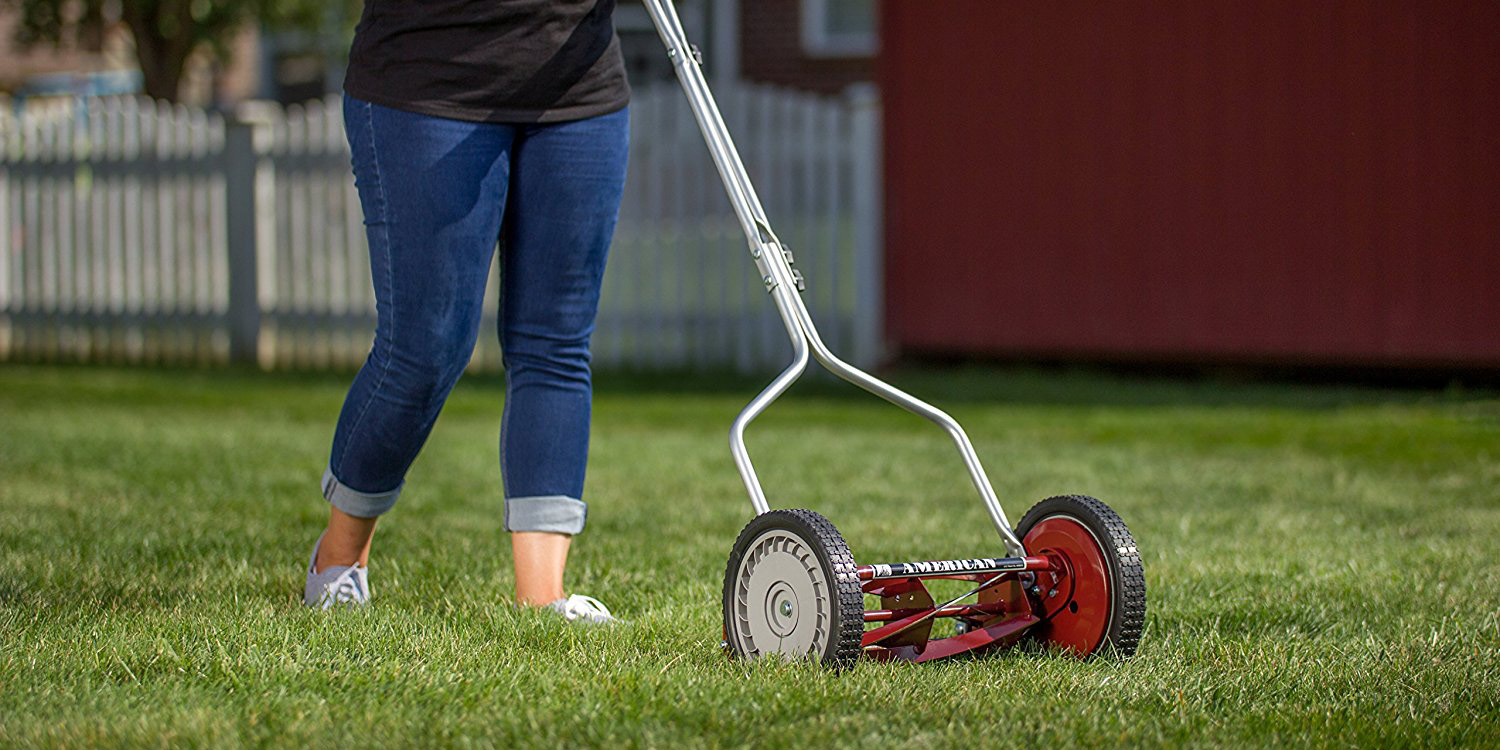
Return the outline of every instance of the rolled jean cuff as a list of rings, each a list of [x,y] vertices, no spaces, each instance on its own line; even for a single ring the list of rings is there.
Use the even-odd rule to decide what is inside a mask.
[[[404,483],[389,491],[380,493],[368,493],[357,491],[340,482],[334,475],[331,468],[326,469],[322,481],[323,495],[332,506],[349,515],[364,518],[378,517],[391,509],[396,502]]]
[[[505,531],[518,532],[534,531],[560,533],[574,535],[582,531],[586,523],[587,505],[583,501],[560,495],[505,499],[504,521]]]

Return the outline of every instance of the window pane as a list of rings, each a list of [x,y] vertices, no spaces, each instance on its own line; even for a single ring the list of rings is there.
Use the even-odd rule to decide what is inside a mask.
[[[826,5],[825,18],[825,33],[831,36],[856,35],[869,35],[874,33],[874,0],[825,0]]]

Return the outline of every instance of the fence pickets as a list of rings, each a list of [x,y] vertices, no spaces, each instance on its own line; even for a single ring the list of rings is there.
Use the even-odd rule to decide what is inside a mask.
[[[228,120],[218,114],[125,96],[0,109],[0,359],[153,363],[253,361],[266,368],[354,367],[367,355],[374,326],[374,305],[364,232],[337,97],[288,107],[256,106]],[[791,352],[685,100],[676,86],[646,86],[632,96],[629,178],[609,263],[594,344],[595,366],[772,372]],[[832,98],[742,83],[715,91],[771,221],[808,279],[807,302],[829,345],[865,365],[878,358],[880,301],[878,103],[868,90]],[[498,283],[492,270],[485,320],[472,367],[497,370],[500,359],[495,327]]]

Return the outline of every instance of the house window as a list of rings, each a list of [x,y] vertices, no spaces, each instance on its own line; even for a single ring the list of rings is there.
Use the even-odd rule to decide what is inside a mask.
[[[875,0],[801,0],[802,13],[801,22],[803,48],[808,55],[823,57],[850,57],[875,55],[877,47]]]

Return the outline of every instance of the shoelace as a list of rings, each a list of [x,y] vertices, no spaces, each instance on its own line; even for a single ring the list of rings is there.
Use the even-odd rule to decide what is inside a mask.
[[[596,599],[589,596],[576,594],[569,597],[564,603],[561,609],[564,616],[569,621],[584,618],[594,621],[608,621],[614,619],[608,608]]]
[[[319,603],[322,608],[327,608],[335,604],[350,602],[359,602],[364,599],[365,594],[360,585],[357,576],[362,567],[355,565],[351,565],[346,569],[333,581],[327,584]]]

